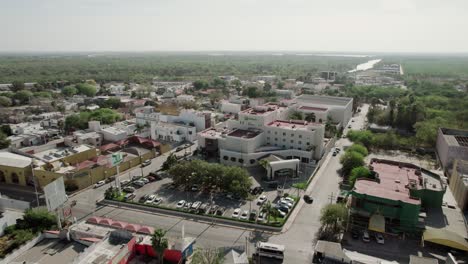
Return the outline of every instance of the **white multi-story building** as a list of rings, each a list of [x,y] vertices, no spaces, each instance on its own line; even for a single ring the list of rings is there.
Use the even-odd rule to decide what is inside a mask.
[[[196,140],[196,129],[194,126],[190,126],[183,124],[173,123],[159,122],[157,123],[152,121],[151,126],[151,138],[155,140],[175,141],[178,142],[188,141],[192,142]]]
[[[342,97],[322,96],[318,96],[305,94],[287,102],[287,104],[292,111],[297,111],[303,113],[303,115],[312,114],[315,116],[315,120],[311,121],[321,123],[325,123],[329,117],[334,123],[339,124],[343,127],[346,126],[352,117],[353,98]]]
[[[309,163],[322,157],[324,145],[324,124],[310,122],[299,120],[286,120],[290,110],[286,107],[274,104],[266,104],[239,112],[239,118],[236,120],[228,120],[223,128],[216,129],[212,128],[206,130],[198,133],[198,143],[200,148],[205,151],[213,153],[219,152],[219,156],[222,163],[227,165],[248,166],[257,165],[260,160],[272,154],[287,159],[297,159],[304,163]]]
[[[144,125],[149,124],[151,128],[151,138],[155,140],[162,139],[172,141],[183,141],[185,140],[192,141],[196,140],[196,133],[211,127],[212,123],[211,116],[211,112],[201,112],[190,109],[182,109],[178,115],[169,115],[158,112],[157,113],[153,107],[144,107],[136,110],[136,120],[137,124]],[[175,134],[169,134],[172,133],[180,133],[180,137]]]

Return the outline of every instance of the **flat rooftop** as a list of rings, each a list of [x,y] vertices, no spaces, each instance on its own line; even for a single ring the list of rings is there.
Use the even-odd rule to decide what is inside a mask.
[[[457,146],[468,147],[468,130],[449,129],[447,128],[440,128],[441,131],[448,144],[452,146]]]
[[[15,259],[14,258],[13,263],[34,263],[39,264],[62,263],[72,263],[75,258],[87,248],[86,246],[81,244],[77,242],[71,242],[61,241],[58,239],[43,239],[43,240],[27,251],[20,255]]]
[[[293,130],[306,130],[309,125],[314,124],[306,121],[296,120],[289,120],[291,121],[283,120],[275,120],[267,125],[267,126]]]
[[[226,129],[220,129],[210,128],[203,131],[199,132],[199,135],[204,137],[207,138],[214,139],[218,139],[222,137],[222,135],[225,135],[229,133],[230,131]]]
[[[49,162],[53,162],[65,157],[78,153],[86,151],[92,148],[92,147],[83,144],[75,147],[57,147],[33,154],[36,157],[42,160],[45,160]]]
[[[228,136],[244,138],[253,138],[257,136],[261,133],[262,133],[261,131],[249,130],[240,129],[236,129],[228,134]]]
[[[252,115],[257,115],[261,116],[275,111],[282,108],[286,108],[276,104],[268,103],[266,104],[250,108],[247,109],[240,112],[240,113]]]
[[[312,95],[304,94],[294,99],[297,101],[295,102],[306,103],[323,105],[340,106],[345,106],[349,104],[353,99],[352,98],[344,97],[321,96],[318,96]]]
[[[355,192],[372,196],[377,197],[414,204],[420,204],[420,200],[410,197],[408,186],[412,186],[417,189],[421,189],[425,188],[435,190],[442,190],[442,184],[439,179],[433,177],[420,171],[419,167],[412,165],[393,161],[379,160],[375,159],[371,161],[371,165],[374,171],[379,174],[380,183],[372,180],[362,179],[357,180],[355,186]]]

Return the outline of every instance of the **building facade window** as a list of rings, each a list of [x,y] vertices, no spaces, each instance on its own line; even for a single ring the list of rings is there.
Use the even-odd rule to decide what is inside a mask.
[[[292,143],[294,143],[294,140],[289,141]]]
[[[250,164],[254,164],[256,162],[255,159],[250,159]]]
[[[236,158],[235,157],[231,157],[230,160],[234,162],[236,161]]]
[[[243,159],[239,159],[238,161],[239,163],[243,163],[245,161]]]
[[[224,156],[223,158],[224,160],[228,160],[228,156]]]
[[[302,135],[297,136],[300,138],[302,138]]]

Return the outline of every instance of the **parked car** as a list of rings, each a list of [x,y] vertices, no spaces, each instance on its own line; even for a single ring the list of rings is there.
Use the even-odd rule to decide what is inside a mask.
[[[334,151],[332,154],[332,156],[335,156],[339,153],[335,151]]]
[[[191,208],[192,204],[192,202],[186,202],[183,208],[183,209],[188,210]]]
[[[280,208],[276,208],[276,209],[280,215],[281,217],[285,217],[287,214],[286,210],[285,212],[284,209]]]
[[[286,200],[282,199],[280,199],[279,204],[283,205],[289,209],[291,209],[293,206],[294,205],[290,202]]]
[[[203,214],[205,214],[209,209],[209,205],[210,207],[209,203],[204,203],[199,207],[198,212],[198,213]]]
[[[288,213],[289,212],[289,208],[286,206],[282,204],[276,204],[275,207],[277,209],[286,212],[284,213]]]
[[[378,244],[384,244],[384,238],[382,234],[380,233],[376,233],[375,236],[375,238]]]
[[[360,235],[358,230],[357,229],[353,229],[351,233],[353,239],[359,239],[359,235]]]
[[[98,181],[94,186],[94,188],[98,188],[106,184],[105,181],[101,180],[103,181]]]
[[[186,203],[186,201],[185,200],[181,200],[177,203],[176,208],[183,208]]]
[[[142,167],[145,167],[150,165],[152,161],[148,159],[148,160],[143,161],[142,163]]]
[[[130,193],[126,194],[124,198],[126,202],[127,201],[131,201],[137,196],[133,193]]]
[[[257,216],[257,212],[254,208],[250,213],[249,216],[249,220],[251,221],[255,221]]]
[[[225,208],[223,207],[219,207],[216,211],[216,215],[220,216],[224,215],[225,211]]]
[[[231,199],[233,199],[233,194],[231,193],[227,193],[226,196],[226,198]]]
[[[120,182],[121,186],[124,186],[129,184],[130,182],[130,180],[124,180]]]
[[[196,192],[198,192],[200,190],[198,185],[196,184],[195,184],[191,186],[191,191]]]
[[[369,234],[367,230],[366,229],[363,233],[362,239],[364,243],[365,241],[366,243],[370,242],[370,238]]]
[[[149,195],[149,196],[145,202],[143,203],[146,204],[153,204],[153,203],[157,198],[157,196],[153,194],[154,195]]]
[[[200,207],[202,203],[201,201],[197,201],[193,203],[191,207],[192,210],[198,210],[199,206]]]
[[[133,175],[131,179],[133,181],[137,180],[143,176],[139,175]]]
[[[242,209],[238,208],[234,210],[231,216],[233,218],[238,218],[241,212],[241,210]]]
[[[123,188],[123,191],[128,193],[132,193],[135,192],[135,188],[130,186],[127,186]]]
[[[293,198],[289,197],[283,197],[282,199],[287,201],[293,204],[295,203],[295,200]]]
[[[259,186],[256,187],[252,188],[254,189],[251,189],[250,193],[253,195],[261,194],[263,192],[263,188]]]
[[[212,205],[209,211],[209,214],[215,214],[218,209],[218,205]]]
[[[147,194],[145,195],[141,197],[140,196],[139,202],[142,203],[146,201],[149,197],[151,195]]]
[[[144,186],[146,184],[142,181],[138,180],[139,181],[135,181],[132,183],[135,187],[140,188]]]
[[[111,176],[105,179],[106,184],[107,183],[108,183],[115,180],[115,176]]]
[[[178,152],[184,150],[184,147],[182,146],[180,146],[176,148],[176,152]]]
[[[267,199],[266,195],[261,195],[258,199],[257,201],[257,205],[263,205],[267,200]]]
[[[163,198],[159,197],[155,199],[152,204],[155,205],[159,205],[161,202],[162,204]]]
[[[247,220],[249,216],[249,212],[248,210],[244,210],[240,216],[239,219],[243,220]]]
[[[257,222],[263,222],[267,219],[265,219],[266,217],[266,213],[264,211],[262,211],[260,212],[259,213],[257,218]]]
[[[148,184],[150,181],[146,178],[142,178],[138,181],[141,181],[145,183],[146,184]]]
[[[149,182],[153,182],[156,181],[156,178],[152,176],[147,176],[146,178]]]
[[[306,203],[311,204],[313,201],[313,199],[308,195],[304,195],[303,198]]]
[[[353,126],[349,125],[348,124],[348,128],[351,128]]]

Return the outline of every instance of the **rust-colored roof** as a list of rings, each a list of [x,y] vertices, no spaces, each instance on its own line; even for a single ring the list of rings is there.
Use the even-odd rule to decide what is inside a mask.
[[[420,188],[419,177],[416,173],[416,168],[405,167],[403,166],[400,168],[397,164],[393,164],[378,162],[374,162],[371,164],[373,167],[375,172],[379,173],[380,183],[369,179],[357,179],[354,189],[354,192],[371,196],[383,198],[396,201],[401,201],[417,205],[421,203],[419,199],[414,199],[410,197],[409,190],[407,187],[411,181],[416,183],[416,188]]]

